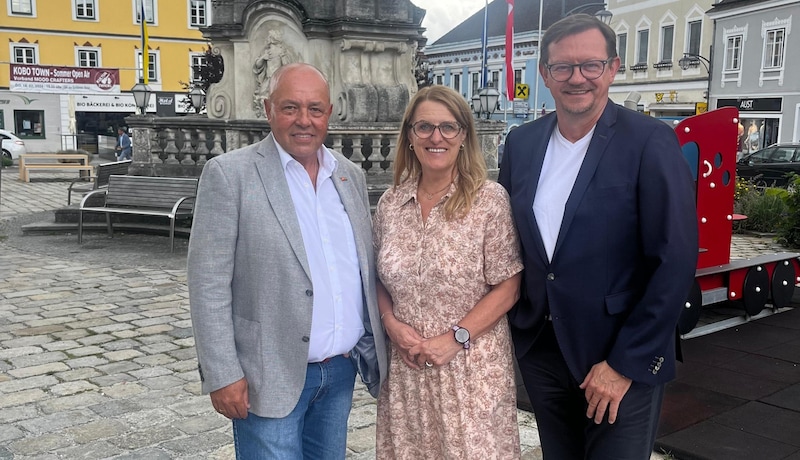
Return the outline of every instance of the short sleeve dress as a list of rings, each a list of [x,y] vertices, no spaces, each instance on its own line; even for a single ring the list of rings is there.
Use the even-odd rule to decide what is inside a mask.
[[[412,179],[387,191],[379,202],[374,219],[374,239],[379,277],[393,299],[394,316],[417,330],[424,337],[432,337],[449,331],[496,285],[522,270],[518,238],[512,219],[507,192],[498,183],[488,181],[480,188],[469,213],[462,218],[449,221],[444,220],[444,202],[456,188],[452,187],[431,211],[424,224],[416,195],[417,181]],[[389,375],[380,393],[377,412],[377,459],[515,459],[521,457],[516,410],[516,393],[510,335],[507,319],[503,317],[493,329],[471,341],[471,347],[461,352],[447,365],[416,370],[407,366],[392,348]]]

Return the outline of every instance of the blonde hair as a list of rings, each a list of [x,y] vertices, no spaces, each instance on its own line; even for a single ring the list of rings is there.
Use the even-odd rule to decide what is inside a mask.
[[[444,204],[444,213],[446,221],[464,217],[470,210],[478,191],[487,178],[487,170],[484,157],[481,151],[471,110],[465,99],[452,89],[438,84],[420,89],[412,99],[406,108],[397,142],[397,152],[394,164],[394,187],[409,180],[418,180],[422,172],[420,163],[411,147],[411,122],[417,108],[424,101],[436,102],[444,106],[461,126],[466,135],[456,160],[457,176],[454,181],[455,191]]]

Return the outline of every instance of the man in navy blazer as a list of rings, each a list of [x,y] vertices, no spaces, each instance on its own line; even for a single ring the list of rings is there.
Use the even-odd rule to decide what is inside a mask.
[[[620,65],[613,29],[589,15],[572,15],[556,23],[544,34],[539,71],[555,100],[556,112],[509,132],[498,181],[508,190],[522,246],[525,268],[522,299],[508,314],[521,373],[537,419],[545,459],[647,459],[652,452],[665,383],[675,376],[676,324],[694,278],[698,248],[693,179],[672,128],[660,121],[619,106],[608,100],[608,90]]]

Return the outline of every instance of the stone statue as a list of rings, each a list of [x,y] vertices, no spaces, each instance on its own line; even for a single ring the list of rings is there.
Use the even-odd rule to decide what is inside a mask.
[[[267,42],[261,54],[255,61],[253,65],[253,70],[256,80],[256,86],[253,99],[253,107],[255,112],[258,117],[264,116],[263,100],[269,96],[269,83],[272,76],[278,68],[284,65],[298,61],[297,53],[289,46],[284,42],[282,33],[280,29],[270,29],[267,35]]]

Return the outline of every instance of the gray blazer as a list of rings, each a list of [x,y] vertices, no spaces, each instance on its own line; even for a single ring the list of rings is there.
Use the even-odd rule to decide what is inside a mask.
[[[214,158],[205,165],[199,184],[188,254],[188,281],[192,322],[203,393],[209,393],[245,377],[248,381],[250,412],[263,417],[285,417],[295,407],[304,386],[312,318],[313,287],[301,232],[274,139],[271,134],[263,141]],[[379,385],[387,374],[386,336],[381,323],[376,297],[374,256],[372,244],[370,211],[364,172],[338,152],[333,152],[339,163],[332,179],[352,224],[360,267],[365,304],[365,335],[350,355],[373,396],[377,396]]]

